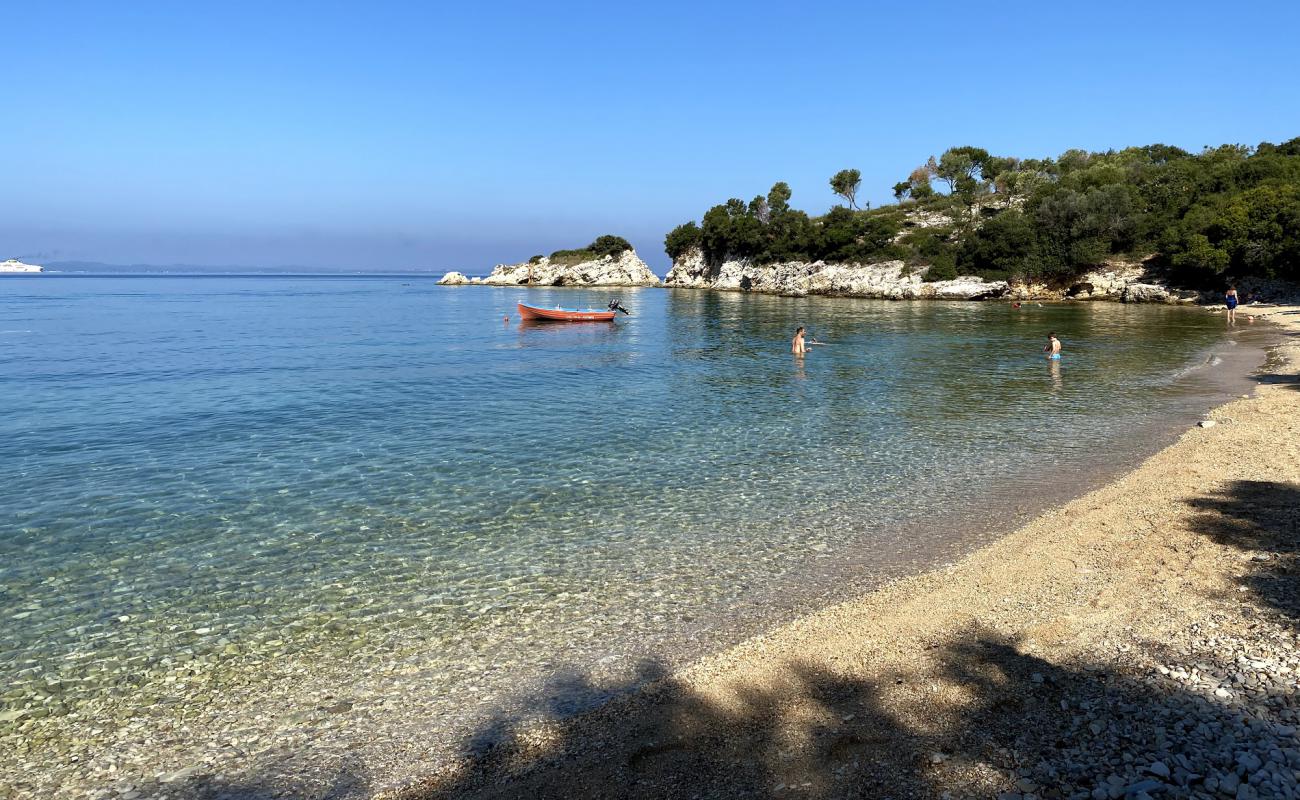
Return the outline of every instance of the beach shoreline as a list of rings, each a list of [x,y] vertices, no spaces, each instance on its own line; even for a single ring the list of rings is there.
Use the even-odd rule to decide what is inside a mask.
[[[1239,313],[1277,323],[1284,337],[1256,378],[1256,392],[1213,409],[1208,427],[1194,427],[1131,471],[942,568],[892,582],[857,599],[824,608],[666,676],[651,662],[641,669],[648,685],[585,715],[481,732],[479,749],[417,785],[378,796],[406,800],[440,797],[760,796],[859,797],[867,786],[894,796],[1123,797],[1168,790],[1177,796],[1293,796],[1300,755],[1295,745],[1300,671],[1293,563],[1300,546],[1300,390],[1300,307],[1243,308]]]

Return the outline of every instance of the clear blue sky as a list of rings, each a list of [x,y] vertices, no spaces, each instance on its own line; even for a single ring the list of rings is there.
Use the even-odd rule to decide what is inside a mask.
[[[1290,2],[1124,3],[700,3],[173,2],[0,2],[6,56],[0,89],[0,258],[218,265],[460,269],[473,272],[610,233],[623,234],[662,272],[662,233],[731,196],[750,198],[780,179],[792,184],[795,205],[820,213],[833,203],[826,179],[841,167],[861,169],[864,196],[878,204],[911,168],[951,145],[974,144],[1004,155],[1047,156],[1072,147],[1098,149],[1161,142],[1183,146],[1284,140],[1300,135],[1300,7]]]

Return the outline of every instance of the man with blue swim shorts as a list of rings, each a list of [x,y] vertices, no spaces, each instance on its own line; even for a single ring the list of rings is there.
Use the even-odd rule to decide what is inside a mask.
[[[1060,360],[1060,356],[1062,346],[1060,341],[1056,337],[1054,332],[1048,334],[1048,343],[1043,349],[1044,353],[1048,353],[1047,360]]]

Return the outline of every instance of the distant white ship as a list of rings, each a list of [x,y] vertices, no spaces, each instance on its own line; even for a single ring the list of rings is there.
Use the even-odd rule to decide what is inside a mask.
[[[4,261],[0,262],[0,273],[39,273],[43,271],[43,267],[36,265],[27,264],[14,259],[9,259]]]

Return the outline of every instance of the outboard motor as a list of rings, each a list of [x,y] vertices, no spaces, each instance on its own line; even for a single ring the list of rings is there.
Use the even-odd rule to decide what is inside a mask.
[[[609,302],[608,306],[608,310],[622,312],[623,314],[630,315],[630,311],[623,307],[619,299],[614,299]]]

